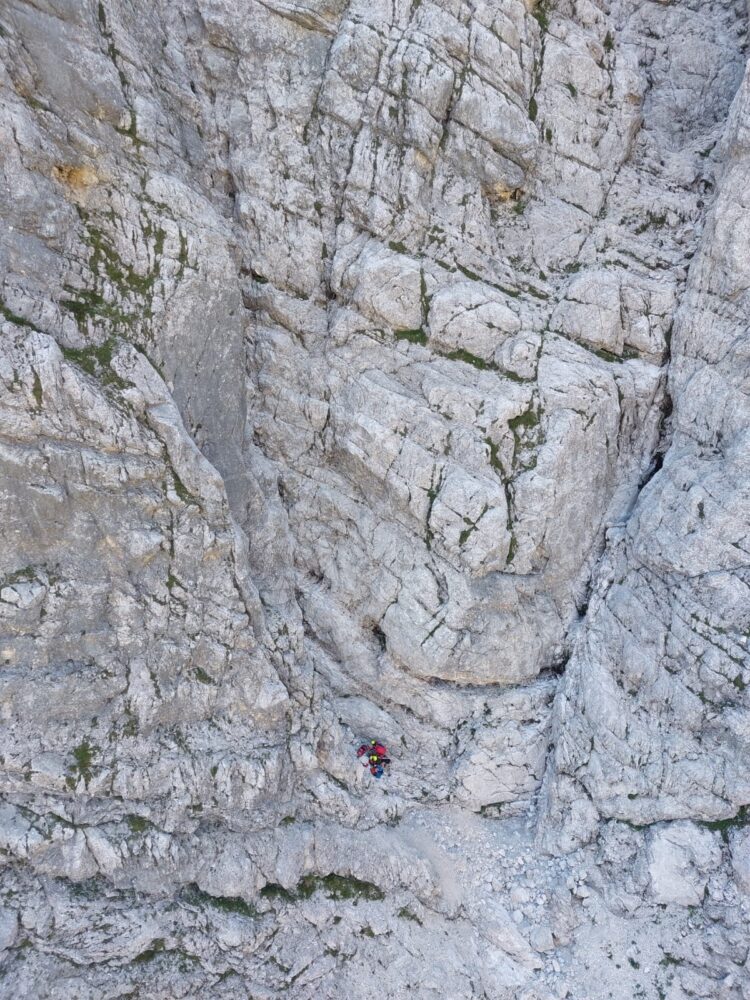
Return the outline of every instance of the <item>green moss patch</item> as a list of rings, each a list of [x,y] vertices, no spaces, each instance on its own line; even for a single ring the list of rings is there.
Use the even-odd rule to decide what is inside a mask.
[[[260,892],[261,898],[291,902],[308,899],[318,892],[322,892],[330,899],[357,902],[362,899],[375,901],[384,899],[384,893],[373,883],[332,873],[325,876],[311,875],[304,876],[292,892],[275,883],[268,883]]]
[[[306,876],[298,883],[297,892],[299,898],[305,899],[309,898],[316,892],[324,892],[328,898],[336,900],[357,900],[361,899],[374,900],[382,900],[384,896],[383,892],[373,883],[332,873],[324,877],[312,875]]]
[[[481,358],[463,349],[458,349],[447,354],[446,357],[451,360],[456,360],[471,365],[480,370],[487,370],[494,367]]]
[[[131,831],[135,833],[143,833],[153,825],[145,818],[134,814],[130,814],[125,818]]]
[[[720,820],[714,821],[700,821],[700,825],[710,830],[720,832],[723,842],[728,844],[729,834],[733,829],[740,829],[750,825],[750,821],[749,806],[741,806],[735,816]]]
[[[29,582],[35,578],[35,572],[32,566],[26,566],[9,574],[3,578],[2,583],[3,586],[8,586],[16,583],[25,582]]]
[[[98,752],[98,748],[89,743],[88,738],[84,738],[82,742],[72,750],[74,763],[68,767],[69,774],[65,781],[69,788],[74,788],[78,780],[82,778],[87,788],[93,775],[92,767],[94,759]]]
[[[0,303],[0,315],[10,322],[18,326],[25,327],[31,329],[36,329],[32,323],[14,313],[6,306],[2,303]]]
[[[396,340],[402,340],[422,345],[426,345],[427,341],[427,336],[425,332],[422,328],[410,330],[408,329],[394,331],[394,336]]]
[[[181,899],[188,904],[207,907],[224,913],[238,915],[250,919],[258,918],[258,911],[250,904],[240,897],[215,896],[200,889],[196,884],[192,883],[181,892]]]
[[[146,949],[133,959],[133,964],[144,964],[150,962],[157,957],[157,955],[165,950],[165,940],[162,938],[156,938],[151,941],[151,947]]]
[[[120,389],[126,389],[131,384],[124,380],[112,369],[111,364],[118,338],[110,337],[101,344],[80,349],[68,348],[61,348],[64,358],[69,362],[75,365],[104,385]]]

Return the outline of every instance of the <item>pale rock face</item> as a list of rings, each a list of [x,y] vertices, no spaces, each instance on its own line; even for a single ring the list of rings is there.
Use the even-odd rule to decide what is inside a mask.
[[[728,257],[744,162],[742,140],[728,136],[725,142],[733,166],[723,174],[721,191],[675,327],[669,389],[674,402],[671,443],[661,471],[647,484],[627,524],[611,533],[611,546],[598,574],[597,592],[560,693],[558,707],[557,776],[549,781],[552,798],[575,799],[580,781],[600,813],[638,823],[690,817],[717,820],[734,817],[748,795],[744,748],[747,609],[742,547],[748,513],[743,455],[747,433],[746,404],[736,376],[746,349],[726,326],[745,285],[746,262]],[[744,83],[736,99],[730,121],[740,114],[746,98]],[[557,837],[553,820],[547,827],[549,837]],[[590,837],[593,826],[574,837]]]
[[[519,331],[521,324],[519,316],[509,306],[507,297],[496,293],[491,287],[481,288],[474,282],[460,282],[447,286],[434,294],[431,300],[429,312],[430,345],[449,354],[454,351],[464,351],[488,362],[494,361],[507,339]]]
[[[689,823],[676,823],[664,829],[658,829],[650,839],[648,850],[648,869],[651,882],[651,892],[658,903],[685,906],[697,906],[703,899],[710,872],[718,868],[721,862],[721,851],[714,835]]]
[[[750,892],[750,833],[746,830],[736,831],[732,837],[730,843],[732,866],[735,878],[740,889],[744,893]]]
[[[0,993],[14,998],[191,997],[355,1000],[362,996],[511,1000],[747,997],[749,732],[747,295],[749,86],[743,79],[747,9],[741,0],[540,0],[299,2],[12,0],[0,12],[0,511],[4,534],[0,562]],[[374,734],[387,741],[394,764],[381,782],[358,766],[355,746]]]

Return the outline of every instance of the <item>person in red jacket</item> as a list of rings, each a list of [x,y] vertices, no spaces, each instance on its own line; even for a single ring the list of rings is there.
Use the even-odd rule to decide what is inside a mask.
[[[387,758],[388,752],[387,747],[382,743],[374,739],[368,744],[366,743],[360,746],[357,751],[357,756],[360,758],[366,754],[369,756],[375,756],[382,759]]]
[[[379,778],[385,773],[385,766],[390,764],[387,747],[378,740],[372,739],[369,744],[363,744],[358,748],[357,753],[358,758],[367,757],[363,762],[364,767],[369,767],[371,773],[374,777]]]

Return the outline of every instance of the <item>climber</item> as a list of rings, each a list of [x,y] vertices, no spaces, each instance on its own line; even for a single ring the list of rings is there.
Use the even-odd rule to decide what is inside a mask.
[[[360,746],[357,751],[357,757],[360,758],[366,754],[369,758],[374,757],[381,759],[387,758],[388,752],[387,747],[379,741],[372,739],[369,744],[365,743]]]
[[[384,744],[377,740],[371,739],[369,744],[363,744],[358,751],[358,757],[365,752],[371,754],[375,754],[381,757],[387,756],[388,751]]]
[[[369,744],[366,743],[361,745],[356,752],[358,758],[365,758],[362,762],[364,768],[369,766],[371,775],[377,778],[382,777],[386,766],[391,763],[386,746],[377,740],[372,739]]]

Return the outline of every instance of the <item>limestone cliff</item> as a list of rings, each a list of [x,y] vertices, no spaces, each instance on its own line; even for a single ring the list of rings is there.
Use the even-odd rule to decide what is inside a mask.
[[[0,996],[14,998],[174,997],[491,1000],[748,999],[750,740],[750,550],[749,257],[750,85],[744,77],[747,13],[743,0],[152,0],[6,0],[0,9],[0,507],[3,529],[0,556]],[[391,775],[376,783],[358,766],[355,747],[375,734],[392,748]]]

